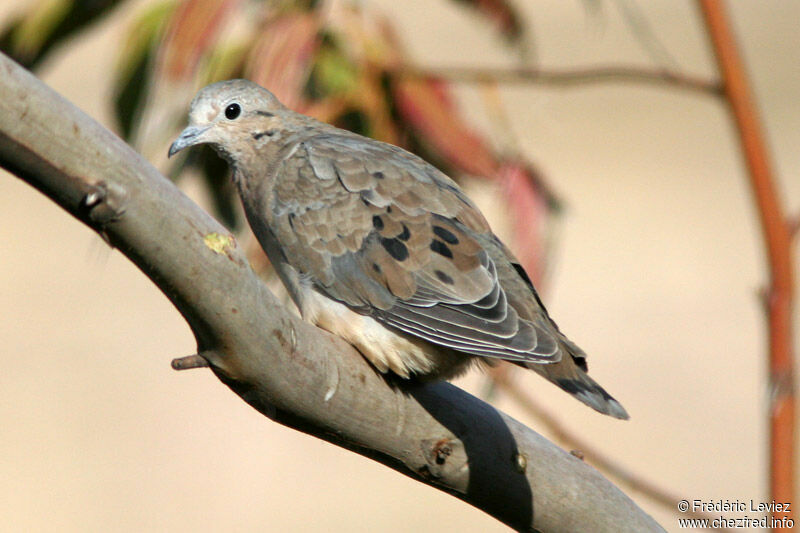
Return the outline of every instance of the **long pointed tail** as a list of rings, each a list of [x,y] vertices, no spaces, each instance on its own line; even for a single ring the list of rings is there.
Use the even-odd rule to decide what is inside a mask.
[[[585,357],[580,349],[568,341],[562,344],[564,348],[562,360],[558,363],[548,364],[525,363],[525,367],[535,371],[580,401],[599,412],[620,419],[628,419],[629,415],[624,407],[587,374],[586,369]]]

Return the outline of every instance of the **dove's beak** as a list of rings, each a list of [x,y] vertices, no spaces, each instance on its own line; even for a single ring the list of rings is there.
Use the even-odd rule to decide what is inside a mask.
[[[211,126],[199,126],[191,125],[184,129],[176,140],[171,145],[168,153],[168,157],[172,157],[176,153],[185,148],[204,142],[202,136]]]

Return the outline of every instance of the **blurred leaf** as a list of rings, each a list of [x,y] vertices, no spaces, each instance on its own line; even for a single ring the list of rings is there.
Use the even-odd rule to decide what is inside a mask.
[[[115,82],[113,100],[115,117],[123,139],[130,140],[139,122],[142,103],[146,96],[146,89],[151,72],[148,68],[152,58],[151,49],[146,47],[138,57],[136,63],[129,65],[124,73],[119,76]]]
[[[214,43],[223,25],[242,0],[182,0],[172,15],[166,35],[160,49],[160,73],[173,81],[189,79],[195,72],[199,60]]]
[[[459,116],[452,101],[446,84],[440,80],[403,78],[397,81],[394,86],[395,104],[400,115],[406,120],[417,135],[431,145],[435,154],[447,164],[462,172],[485,177],[494,177],[497,171],[498,164],[484,141],[470,130],[469,126]]]
[[[115,114],[124,139],[130,139],[137,125],[146,100],[146,92],[152,72],[152,66],[158,43],[167,19],[174,7],[174,3],[170,1],[157,4],[149,9],[133,23],[123,45],[115,75],[113,95]]]
[[[393,98],[385,68],[391,63],[395,65],[400,57],[400,51],[385,27],[385,18],[367,16],[357,5],[349,4],[329,13],[327,26],[307,88],[308,94],[314,97],[340,96],[348,102],[349,111],[357,110],[364,119],[358,122],[355,132],[394,144],[400,144],[398,117],[393,112]],[[344,121],[336,119],[335,124],[342,126]]]
[[[210,52],[198,76],[202,81],[201,85],[206,85],[218,81],[235,78],[242,77],[243,67],[251,46],[251,42],[244,42],[233,44],[225,44],[214,47]]]
[[[361,66],[368,64],[377,65],[383,68],[396,67],[403,63],[402,58],[403,54],[400,42],[395,33],[390,22],[384,17],[367,14],[361,4],[338,2],[334,2],[327,16],[329,33],[326,37],[326,44],[333,46],[339,51],[353,64]]]
[[[363,135],[368,136],[369,128],[369,120],[367,115],[363,111],[355,109],[348,108],[345,112],[338,116],[333,122],[334,125],[340,128]]]
[[[295,12],[286,13],[272,18],[264,24],[256,41],[253,45],[251,54],[245,67],[245,73],[249,79],[267,88],[276,95],[283,104],[292,109],[302,109],[304,102],[303,90],[308,79],[320,40],[320,22],[315,13]]]
[[[351,92],[357,89],[358,79],[358,74],[356,66],[339,51],[330,46],[323,46],[316,57],[313,74],[315,91],[319,95],[332,95]]]
[[[69,37],[95,22],[102,16],[107,14],[125,0],[38,0],[28,12],[7,25],[0,35],[0,50],[29,70],[39,65],[50,51]]]
[[[269,3],[275,10],[280,12],[299,11],[305,11],[320,10],[323,0],[269,0],[266,2],[263,0],[255,0],[256,2],[263,3]]]
[[[185,170],[190,169],[198,173],[206,189],[211,201],[211,213],[229,229],[235,230],[241,227],[236,207],[238,200],[234,185],[231,179],[231,170],[225,161],[209,145],[199,145],[184,153],[177,156],[167,175],[171,181],[176,182],[189,175]]]
[[[344,114],[348,108],[348,102],[344,97],[338,96],[334,96],[319,100],[312,101],[305,109],[304,112],[318,120],[329,123],[334,123],[336,118]]]
[[[355,90],[342,95],[336,95],[326,98],[327,105],[323,107],[313,104],[302,112],[314,116],[312,112],[329,112],[328,116],[324,120],[341,128],[369,137],[394,144],[399,144],[399,137],[397,131],[397,125],[394,120],[388,100],[387,92],[380,82],[380,72],[373,69],[362,70],[359,80],[363,80],[356,83]],[[339,111],[335,116],[330,116],[331,111]]]
[[[388,84],[384,82],[384,77],[382,72],[373,67],[367,67],[362,70],[357,91],[351,93],[354,104],[366,113],[370,120],[370,128],[364,134],[385,142],[393,144],[400,144],[398,126],[395,122],[395,118],[392,114],[392,107],[390,103],[391,95]]]
[[[214,150],[207,146],[202,146],[197,152],[196,159],[191,162],[193,166],[199,169],[209,190],[213,203],[213,213],[228,229],[235,230],[240,227],[240,222],[237,216],[236,205],[238,200],[234,186],[230,178],[230,171],[227,164]]]
[[[499,177],[502,184],[502,191],[508,207],[508,215],[512,222],[513,246],[522,265],[531,277],[534,284],[542,284],[547,248],[546,222],[552,211],[557,211],[559,207],[558,202],[545,186],[538,171],[526,163],[517,161],[504,162],[499,171]]]
[[[522,38],[524,34],[524,25],[523,21],[509,0],[453,0],[457,3],[475,10],[481,15],[485,17],[491,21],[502,35],[511,42],[519,42]]]
[[[67,15],[74,2],[70,0],[43,0],[37,4],[20,22],[12,34],[12,48],[22,56],[33,56],[39,51],[58,25]]]

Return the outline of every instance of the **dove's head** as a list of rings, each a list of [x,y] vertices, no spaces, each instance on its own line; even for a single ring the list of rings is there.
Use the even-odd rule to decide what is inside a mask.
[[[209,144],[233,164],[246,155],[254,141],[266,141],[277,132],[283,116],[287,110],[269,91],[248,80],[237,79],[214,83],[200,90],[192,101],[189,116],[189,124],[170,147],[169,152],[170,157],[182,149],[199,144]]]

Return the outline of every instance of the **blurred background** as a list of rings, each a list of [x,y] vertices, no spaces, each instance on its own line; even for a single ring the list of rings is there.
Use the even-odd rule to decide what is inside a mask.
[[[589,354],[590,373],[627,407],[632,419],[625,423],[598,415],[529,372],[512,377],[545,410],[598,451],[682,499],[767,500],[766,320],[757,296],[767,279],[761,234],[735,132],[722,100],[703,91],[660,84],[609,82],[565,86],[536,83],[394,85],[388,112],[368,103],[383,94],[387,78],[350,70],[335,39],[325,38],[327,58],[313,65],[313,97],[295,99],[292,106],[336,122],[408,144],[463,180],[501,234],[516,247],[538,279],[548,308],[563,330]],[[5,172],[0,175],[0,338],[4,367],[0,380],[0,531],[503,531],[507,528],[474,508],[364,458],[266,420],[204,370],[173,372],[169,360],[193,353],[196,347],[188,326],[163,295],[128,260],[34,189]],[[323,15],[363,37],[365,56],[396,66],[396,54],[420,69],[454,75],[454,68],[489,69],[525,64],[559,71],[612,64],[671,69],[712,82],[718,75],[694,2],[517,0],[512,19],[451,0],[362,0],[357,11],[341,0]],[[247,38],[264,48],[269,70],[248,55],[247,74],[288,93],[310,73],[274,68],[293,48],[255,37],[260,3],[238,2],[216,49],[192,65],[184,52],[189,44],[175,35],[175,2],[128,0],[45,56],[35,74],[98,121],[127,137],[165,173],[176,174],[164,158],[170,142],[184,122],[189,101],[205,79],[240,73],[233,66]],[[772,153],[778,187],[787,213],[800,213],[800,72],[798,64],[800,4],[786,0],[768,3],[730,2],[729,11],[751,79]],[[201,154],[183,162],[181,188],[232,226],[240,222],[221,173]],[[64,1],[8,0],[0,4],[0,29],[44,3],[56,12]],[[550,433],[517,402],[495,389],[490,401],[545,435]],[[677,529],[677,514],[621,487],[669,531]],[[475,371],[457,383],[476,394],[487,395],[487,378]],[[459,121],[441,128],[433,124],[441,107]],[[292,10],[291,2],[278,2],[272,21]],[[158,48],[153,36],[172,35],[172,48]],[[475,176],[488,169],[504,179],[481,179]],[[135,93],[138,79],[148,91]]]

